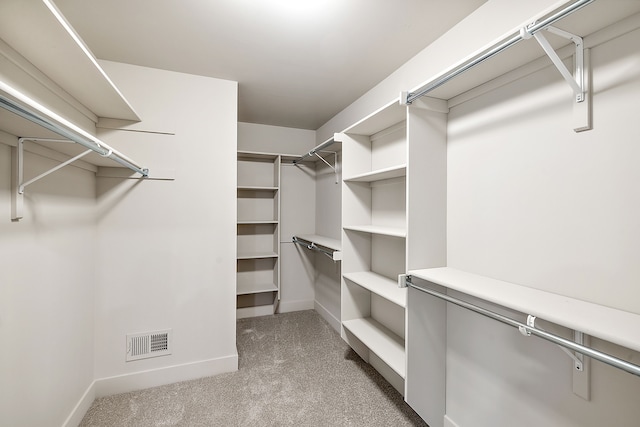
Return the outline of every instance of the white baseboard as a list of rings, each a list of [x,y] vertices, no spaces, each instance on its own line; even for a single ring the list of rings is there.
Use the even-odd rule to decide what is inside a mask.
[[[280,313],[294,312],[295,311],[310,310],[314,308],[314,301],[312,300],[285,301],[280,300],[278,311]]]
[[[236,352],[234,355],[213,359],[172,366],[99,379],[95,380],[95,397],[101,397],[179,382],[216,375],[224,373],[236,371],[238,368],[238,356]]]
[[[63,427],[77,427],[80,423],[92,404],[95,399],[95,381],[92,381],[87,389],[68,417],[63,424]]]
[[[341,324],[340,320],[336,317],[328,310],[321,304],[314,300],[314,308],[340,335],[341,331]]]
[[[445,414],[444,419],[444,427],[459,427],[458,425]]]

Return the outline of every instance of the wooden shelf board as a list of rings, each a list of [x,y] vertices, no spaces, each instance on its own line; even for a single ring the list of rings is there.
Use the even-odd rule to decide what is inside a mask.
[[[405,347],[404,340],[392,332],[387,328],[371,318],[361,318],[357,319],[347,320],[342,322],[343,326],[364,344],[394,371],[404,379],[406,375],[405,360]]]
[[[275,160],[281,154],[263,152],[249,151],[238,151],[237,154],[238,159],[242,160],[243,159],[254,160],[258,159],[259,160]]]
[[[384,235],[396,237],[406,237],[406,230],[402,228],[396,227],[390,227],[370,225],[359,225],[355,226],[348,226],[342,227],[346,230],[362,232],[366,233]]]
[[[342,277],[386,299],[395,304],[405,308],[407,299],[407,288],[400,288],[397,282],[386,277],[370,271],[365,271],[361,272],[345,273]]]
[[[132,107],[104,71],[90,51],[77,39],[74,31],[65,27],[43,1],[36,2],[17,0],[3,0],[0,6],[0,38],[18,52],[39,70],[98,117],[105,117],[136,121],[141,120]],[[44,48],[55,45],[54,49]]]
[[[399,104],[398,99],[395,99],[389,103],[353,125],[346,129],[343,133],[363,135],[370,136],[395,124],[401,122],[406,119],[406,107]]]
[[[278,254],[274,252],[248,252],[244,253],[238,253],[237,255],[237,259],[240,260],[257,259],[274,258],[278,258]]]
[[[243,283],[237,282],[237,290],[236,295],[242,295],[253,294],[269,292],[277,292],[278,288],[276,284],[272,283]]]
[[[345,182],[371,182],[394,178],[399,177],[406,176],[406,164],[400,165],[373,171],[357,175],[350,177],[344,179]]]
[[[278,191],[279,187],[275,187],[269,186],[270,187],[264,186],[238,186],[237,189],[239,191],[268,191],[273,192]]]
[[[544,320],[564,326],[636,351],[640,351],[640,315],[564,296],[486,277],[477,275],[447,267],[408,271],[411,276],[437,284],[523,313],[532,315]]]
[[[277,224],[280,222],[276,220],[242,220],[237,222],[238,225],[252,225],[271,224]]]

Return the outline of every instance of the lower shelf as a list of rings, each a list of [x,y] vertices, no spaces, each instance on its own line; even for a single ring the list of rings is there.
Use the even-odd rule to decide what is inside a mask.
[[[278,292],[278,287],[273,283],[242,283],[238,282],[237,285],[237,290],[236,295],[242,295],[253,294],[267,292]]]
[[[271,315],[275,314],[279,303],[277,292],[271,292],[259,293],[240,295],[237,296],[237,301],[236,318],[238,319],[252,317]]]
[[[402,378],[406,376],[405,353],[405,343],[403,339],[375,320],[371,318],[362,318],[343,321],[342,326],[365,345]]]

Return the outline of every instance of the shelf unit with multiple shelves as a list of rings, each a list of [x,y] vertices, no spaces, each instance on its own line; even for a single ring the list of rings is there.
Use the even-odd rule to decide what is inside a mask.
[[[344,131],[339,137],[343,144],[342,223],[343,227],[342,303],[341,316],[343,337],[361,357],[373,366],[401,393],[406,394],[407,362],[407,336],[406,325],[407,289],[399,287],[398,276],[404,274],[412,266],[422,266],[426,261],[435,266],[445,265],[445,217],[440,211],[444,212],[446,204],[446,114],[440,111],[447,108],[438,104],[438,111],[402,106],[397,102],[392,102]]]
[[[237,318],[272,314],[276,311],[280,297],[280,178],[281,156],[276,154],[242,151],[238,151],[237,204]]]

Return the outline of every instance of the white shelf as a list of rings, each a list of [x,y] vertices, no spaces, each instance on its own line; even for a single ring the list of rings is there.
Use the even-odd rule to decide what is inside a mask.
[[[237,295],[243,295],[260,293],[269,292],[278,292],[278,287],[273,283],[237,283]]]
[[[237,255],[237,260],[259,259],[274,258],[278,258],[279,255],[275,252],[248,252],[244,253],[238,253]]]
[[[390,227],[370,225],[361,225],[357,226],[344,226],[343,228],[346,230],[375,234],[382,235],[397,237],[406,237],[406,231],[404,228],[394,227]]]
[[[406,176],[406,164],[401,164],[403,165],[398,165],[357,175],[350,177],[344,179],[345,182],[371,182],[394,178],[399,177]]]
[[[541,319],[564,326],[636,351],[640,351],[640,315],[548,292],[473,274],[447,267],[409,271],[410,275],[493,303],[535,316]]]
[[[394,100],[377,110],[345,130],[344,133],[370,136],[378,132],[402,121],[406,119],[406,107],[399,104],[398,99],[394,99]]]
[[[239,191],[269,191],[273,192],[278,191],[279,187],[275,187],[249,186],[238,186],[237,189]]]
[[[401,377],[405,378],[406,374],[404,340],[376,321],[371,318],[361,318],[344,321],[342,323],[345,329],[349,331],[365,345]]]
[[[238,226],[239,225],[252,225],[271,224],[278,224],[279,221],[275,220],[243,220],[241,221],[237,221]]]
[[[104,117],[137,121],[141,119],[106,74],[90,51],[64,19],[58,16],[41,1],[3,0],[0,4],[0,38],[18,52],[33,65],[98,117]]]
[[[237,154],[238,159],[262,160],[274,160],[281,155],[274,153],[260,152],[252,151],[238,151]]]
[[[395,304],[404,308],[406,307],[407,295],[407,288],[403,288],[399,287],[397,282],[386,277],[373,272],[368,271],[366,272],[356,272],[344,274],[343,277],[348,280],[390,301]]]

